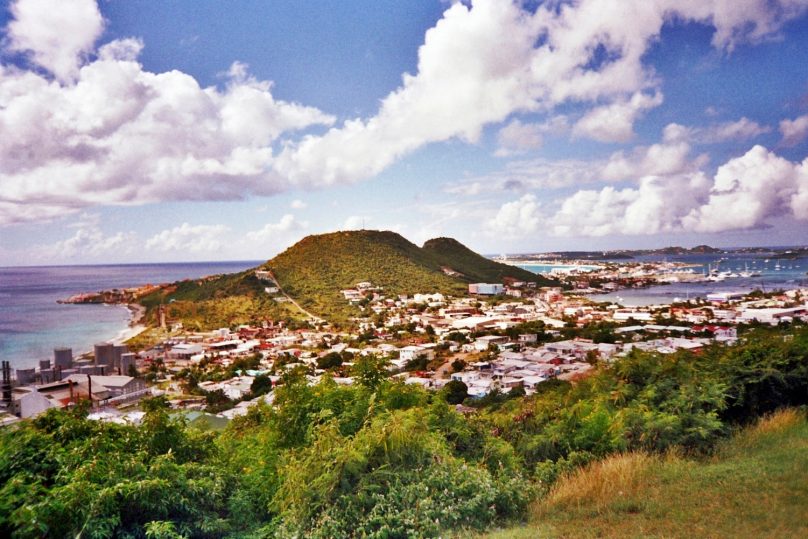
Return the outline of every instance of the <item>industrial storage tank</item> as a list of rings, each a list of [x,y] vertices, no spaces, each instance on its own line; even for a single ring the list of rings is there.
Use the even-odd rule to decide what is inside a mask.
[[[128,347],[124,344],[120,344],[118,345],[114,345],[114,360],[112,366],[116,371],[121,364],[122,355],[128,353]]]
[[[39,366],[40,370],[46,369],[50,369],[51,368],[51,364],[50,360],[45,359],[47,360],[40,360],[39,362]]]
[[[112,367],[114,364],[114,345],[110,343],[99,343],[94,345],[95,365],[106,365]]]
[[[72,367],[73,357],[71,348],[54,348],[54,364],[55,368],[68,369]]]
[[[48,368],[49,369],[40,369],[40,379],[42,384],[50,383],[55,381],[55,374],[53,370]]]
[[[35,383],[36,379],[36,370],[33,368],[28,368],[26,369],[16,369],[16,376],[18,385],[29,385]]]
[[[136,367],[136,353],[125,353],[121,355],[120,368],[120,374],[128,376],[130,371],[130,366]]]

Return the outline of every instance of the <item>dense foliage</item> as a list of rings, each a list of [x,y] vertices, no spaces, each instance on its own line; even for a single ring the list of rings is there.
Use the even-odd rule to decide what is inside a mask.
[[[557,282],[516,266],[500,263],[482,256],[468,248],[453,238],[442,237],[429,240],[423,245],[423,250],[432,254],[443,267],[447,267],[461,274],[467,280],[471,282],[478,282],[501,283],[507,278],[521,281],[538,283],[544,286],[557,285]]]
[[[463,415],[444,400],[450,391],[433,393],[384,378],[384,362],[365,357],[355,363],[357,385],[341,386],[328,377],[311,387],[300,372],[291,371],[275,391],[274,406],[257,405],[219,434],[200,432],[171,417],[160,400],[145,402],[146,418],[141,426],[106,424],[84,419],[84,410],[52,411],[0,434],[0,536],[35,537],[390,537],[435,536],[452,529],[460,533],[525,516],[528,501],[545,491],[560,474],[609,454],[628,450],[709,452],[734,427],[782,406],[808,404],[808,330],[802,328],[785,335],[781,329],[754,331],[738,347],[713,346],[698,356],[685,352],[667,355],[636,352],[610,365],[599,364],[592,375],[574,384],[560,381],[543,383],[536,395],[526,398],[492,398],[475,413]]]

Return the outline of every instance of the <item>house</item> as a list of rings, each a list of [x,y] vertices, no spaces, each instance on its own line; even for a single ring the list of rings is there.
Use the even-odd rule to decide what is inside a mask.
[[[509,339],[505,336],[498,336],[492,335],[490,336],[486,336],[480,337],[475,340],[474,344],[475,350],[480,351],[487,351],[490,345],[498,345],[507,343]]]
[[[499,295],[503,294],[504,290],[504,286],[502,284],[482,283],[473,283],[468,285],[469,294],[476,295]]]
[[[12,393],[13,411],[21,418],[28,418],[38,415],[50,408],[58,407],[62,407],[61,403],[38,391],[34,388],[30,386],[15,388]]]
[[[399,359],[406,362],[411,361],[421,356],[425,356],[430,361],[434,359],[434,350],[421,346],[412,345],[404,347],[399,350]]]

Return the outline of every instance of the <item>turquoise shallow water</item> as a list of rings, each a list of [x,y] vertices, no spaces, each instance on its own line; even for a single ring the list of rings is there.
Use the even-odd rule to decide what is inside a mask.
[[[231,262],[117,265],[29,267],[12,267],[0,268],[0,358],[11,362],[13,369],[37,366],[39,360],[52,358],[52,348],[64,346],[73,348],[74,355],[89,351],[94,343],[115,338],[128,325],[129,311],[123,306],[57,304],[57,300],[79,293],[165,282],[216,274],[237,272],[256,266],[259,261]]]

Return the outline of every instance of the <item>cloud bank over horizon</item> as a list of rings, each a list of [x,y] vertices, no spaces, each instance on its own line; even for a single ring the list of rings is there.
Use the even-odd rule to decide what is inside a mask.
[[[183,201],[231,201],[349,185],[372,178],[427,145],[449,141],[480,145],[488,126],[498,126],[495,156],[506,160],[500,170],[447,182],[442,191],[458,198],[516,194],[511,199],[490,204],[484,227],[488,233],[517,239],[544,229],[557,236],[642,235],[681,231],[706,233],[767,227],[772,217],[786,215],[798,220],[808,220],[808,161],[793,162],[754,140],[769,133],[781,137],[780,148],[793,148],[808,139],[808,115],[790,115],[771,127],[743,115],[702,125],[667,124],[659,142],[618,149],[606,158],[549,159],[535,156],[550,136],[576,144],[627,145],[638,141],[637,123],[666,103],[665,83],[646,58],[667,24],[699,23],[711,29],[710,43],[718,57],[729,57],[740,47],[777,41],[785,25],[807,13],[807,0],[587,0],[544,3],[530,10],[517,1],[485,0],[452,3],[423,37],[414,74],[403,72],[400,86],[381,99],[375,114],[365,118],[340,118],[318,108],[274,97],[272,81],[258,80],[236,57],[216,86],[202,86],[194,76],[178,70],[151,72],[139,61],[147,44],[138,36],[103,41],[107,24],[95,0],[70,0],[70,10],[57,0],[14,0],[4,34],[0,74],[0,226],[47,222],[97,208]],[[227,234],[228,225],[184,223],[144,241],[155,252],[183,248],[215,252],[222,243],[199,239]],[[72,253],[91,243],[118,246],[132,234],[104,235],[91,227],[59,249]],[[289,213],[278,222],[247,232],[253,240],[306,229],[309,223]],[[731,142],[746,149],[719,164],[694,148]],[[334,226],[355,227],[356,219],[342,217]],[[304,212],[309,203],[296,198],[291,209]],[[568,189],[567,193],[547,196],[546,189]]]

